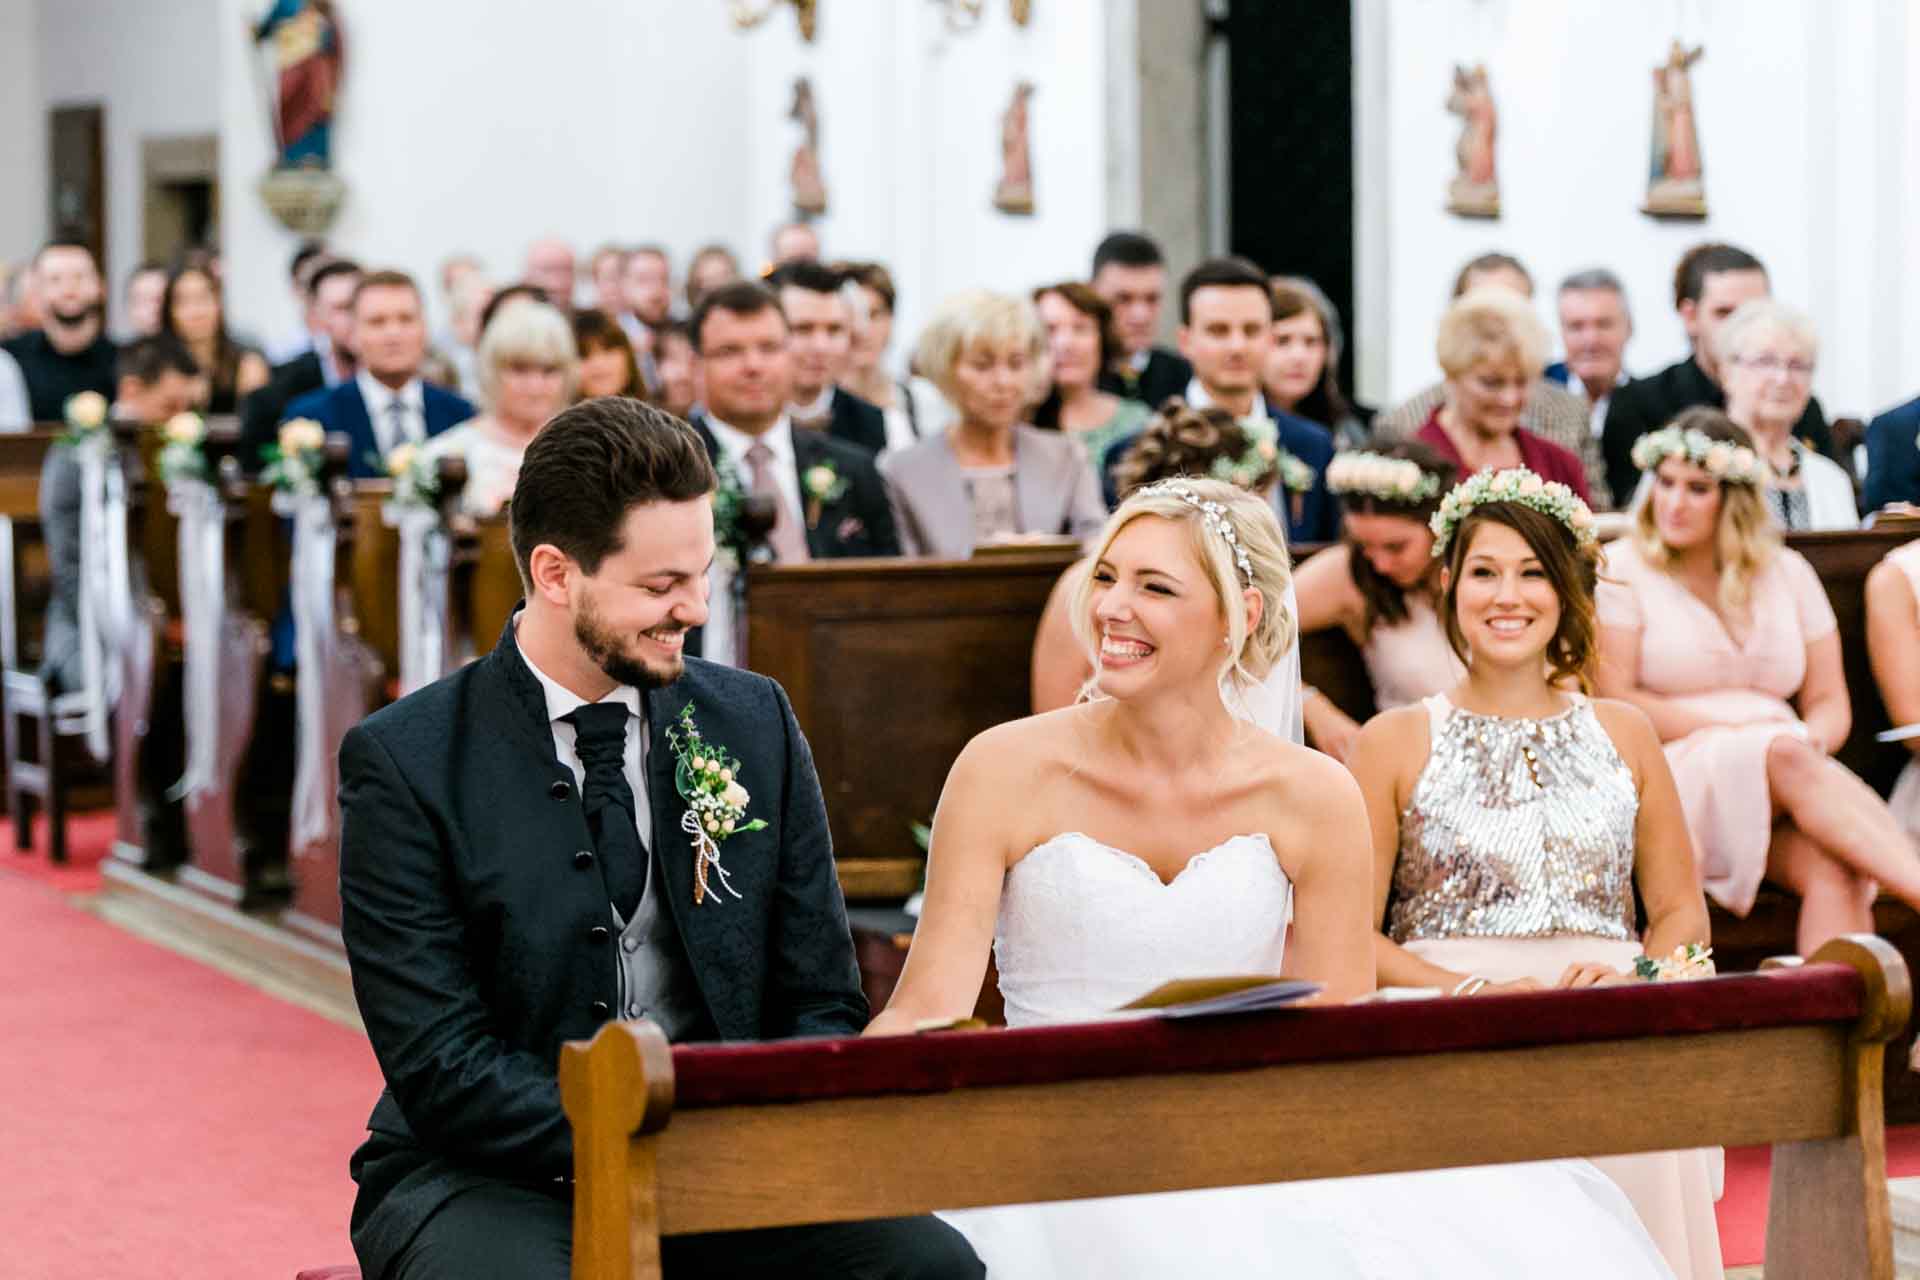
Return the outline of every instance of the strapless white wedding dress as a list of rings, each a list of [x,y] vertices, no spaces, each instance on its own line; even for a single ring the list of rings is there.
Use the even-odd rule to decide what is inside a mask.
[[[1618,1280],[1672,1276],[1616,1184],[1585,1161],[1574,1160],[956,1211],[940,1214],[970,1239],[993,1280],[1165,1280],[1169,1277],[1285,1277],[1289,1280],[1447,1280],[1550,1276]],[[1239,836],[1196,856],[1167,884],[1143,860],[1075,832],[1041,843],[1007,872],[994,948],[1010,1026],[1096,1018],[1172,978],[1280,971],[1293,890],[1265,836]]]

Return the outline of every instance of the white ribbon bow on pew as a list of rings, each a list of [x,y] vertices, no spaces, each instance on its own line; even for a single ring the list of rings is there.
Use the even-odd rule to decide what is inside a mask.
[[[84,699],[83,720],[87,750],[95,760],[104,763],[110,758],[109,716],[120,697],[122,674],[120,659],[132,625],[132,598],[127,549],[127,513],[124,476],[107,432],[95,432],[77,446],[80,475],[80,583],[78,618]]]
[[[273,511],[293,519],[290,589],[298,674],[296,685],[296,765],[292,816],[292,844],[296,854],[327,838],[332,830],[334,760],[328,743],[326,693],[327,681],[334,659],[334,606],[336,541],[332,506],[326,495],[298,496],[284,492],[273,495]]]
[[[399,531],[398,693],[401,698],[439,679],[447,670],[446,616],[451,544],[437,509],[411,504],[387,503],[382,510],[383,522]]]
[[[184,772],[167,794],[196,808],[201,796],[215,787],[219,748],[221,631],[225,610],[224,550],[225,508],[218,492],[206,481],[181,478],[168,482],[168,509],[178,520],[178,573],[184,649],[183,715],[186,745]]]

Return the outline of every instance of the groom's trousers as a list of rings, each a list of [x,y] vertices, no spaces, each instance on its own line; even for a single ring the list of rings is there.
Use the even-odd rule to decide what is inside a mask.
[[[705,1277],[828,1278],[855,1280],[979,1280],[986,1272],[968,1244],[952,1227],[930,1216],[665,1238],[662,1242],[662,1263],[667,1280],[692,1280]],[[432,1215],[390,1269],[387,1280],[568,1280],[572,1226],[571,1195],[506,1183],[491,1183],[457,1194]]]

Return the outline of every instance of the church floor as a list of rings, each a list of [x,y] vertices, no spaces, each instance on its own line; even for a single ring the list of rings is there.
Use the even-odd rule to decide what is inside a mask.
[[[72,824],[72,865],[54,868],[46,862],[44,828],[32,854],[0,853],[0,1060],[0,1129],[14,1158],[0,1171],[0,1228],[5,1274],[48,1278],[188,1274],[199,1280],[289,1280],[299,1268],[351,1261],[346,1225],[353,1189],[345,1167],[380,1085],[379,1071],[350,1006],[254,962],[229,941],[189,935],[144,916],[137,902],[102,886],[99,865],[112,835],[109,816],[84,814]],[[1760,1280],[1770,1151],[1731,1149],[1718,1217],[1729,1280]],[[1920,1277],[1920,1125],[1888,1130],[1889,1176],[1912,1179],[1893,1193],[1902,1275]]]

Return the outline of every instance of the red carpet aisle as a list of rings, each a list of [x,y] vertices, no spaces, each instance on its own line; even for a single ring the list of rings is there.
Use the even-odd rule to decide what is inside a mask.
[[[0,1275],[47,1280],[162,1277],[201,1280],[288,1280],[302,1267],[352,1259],[345,1229],[353,1190],[345,1165],[381,1084],[363,1036],[112,928],[48,889],[44,852],[32,860],[0,853],[0,975],[0,1127],[7,1157],[0,1161]],[[17,869],[38,862],[38,875]]]

